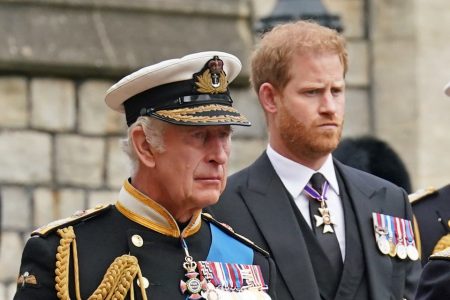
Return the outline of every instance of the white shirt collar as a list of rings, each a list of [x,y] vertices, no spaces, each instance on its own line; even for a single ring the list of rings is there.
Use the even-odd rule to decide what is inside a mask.
[[[266,151],[266,152],[271,163],[286,188],[294,199],[301,193],[313,174],[317,172],[322,173],[336,194],[339,195],[339,188],[334,167],[332,155],[329,154],[325,162],[320,169],[316,171],[289,159],[276,152],[269,144]]]

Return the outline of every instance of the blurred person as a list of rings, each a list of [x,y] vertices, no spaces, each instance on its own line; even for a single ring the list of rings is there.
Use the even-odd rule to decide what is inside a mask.
[[[342,139],[338,146],[333,152],[333,157],[345,164],[352,167],[372,174],[389,181],[403,188],[408,194],[412,192],[410,177],[407,168],[400,157],[387,142],[384,141],[372,136],[359,136],[361,137],[347,138]]]
[[[430,239],[429,243],[432,244],[438,239],[437,243],[435,247],[436,251],[431,256],[427,257],[428,261],[425,265],[420,279],[416,299],[421,300],[450,299],[450,233],[449,235],[450,209],[450,189],[448,185],[436,191],[423,192],[426,196],[415,204],[413,203],[420,230],[424,243],[422,246],[424,253],[430,249],[426,248],[425,240]],[[450,97],[450,81],[444,88],[445,94]],[[439,232],[444,236],[439,238]],[[442,250],[437,252],[438,249]]]
[[[269,142],[267,149],[253,164],[231,176],[218,204],[210,208],[214,215],[270,252],[277,266],[278,272],[276,294],[281,299],[315,300],[326,299],[413,299],[420,271],[420,264],[410,228],[412,213],[406,192],[401,188],[383,179],[345,165],[334,159],[331,153],[339,143],[344,121],[345,99],[345,75],[347,71],[347,55],[344,38],[335,31],[311,22],[300,21],[276,26],[263,36],[252,56],[251,71],[251,80],[266,118]]]
[[[241,68],[240,60],[229,53],[210,51],[197,53],[145,67],[125,77],[109,89],[106,96],[106,104],[114,110],[125,113],[128,128],[128,138],[124,146],[133,164],[131,176],[124,184],[114,205],[102,206],[79,212],[69,218],[51,223],[34,231],[24,248],[15,300],[91,299],[271,299],[267,291],[273,280],[274,266],[267,253],[202,212],[203,208],[216,203],[225,186],[231,139],[231,125],[250,126],[247,119],[233,107],[228,85],[238,74]]]

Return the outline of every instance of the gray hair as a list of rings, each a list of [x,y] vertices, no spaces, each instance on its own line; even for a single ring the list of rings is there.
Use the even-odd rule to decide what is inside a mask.
[[[128,129],[127,137],[121,141],[123,151],[127,154],[130,160],[131,168],[131,175],[135,175],[138,166],[139,160],[135,150],[133,146],[131,133],[132,129],[138,126],[142,127],[147,141],[153,149],[160,153],[165,152],[164,132],[166,125],[164,122],[147,116],[140,116]]]

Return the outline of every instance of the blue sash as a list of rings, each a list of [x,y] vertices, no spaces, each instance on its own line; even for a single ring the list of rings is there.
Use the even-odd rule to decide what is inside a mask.
[[[209,223],[212,239],[211,245],[206,261],[220,262],[225,263],[243,264],[252,265],[253,263],[253,258],[254,254],[253,249],[236,239],[224,232],[222,230],[212,223]]]

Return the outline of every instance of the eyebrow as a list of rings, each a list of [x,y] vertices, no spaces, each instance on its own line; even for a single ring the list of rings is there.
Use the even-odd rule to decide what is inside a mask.
[[[303,82],[300,87],[301,89],[314,88],[324,88],[327,84],[319,82]],[[341,80],[337,80],[339,81],[334,81],[331,83],[332,87],[344,87],[345,85],[345,81]]]

